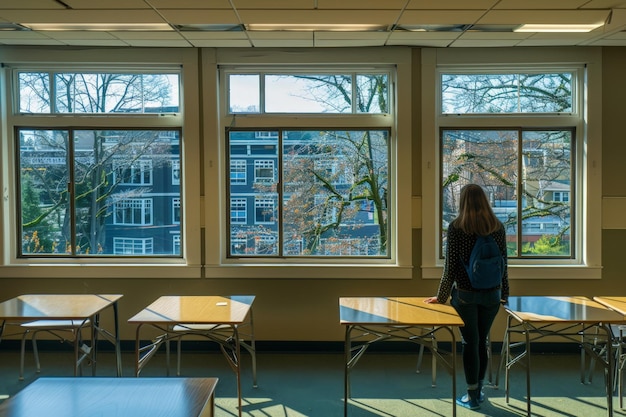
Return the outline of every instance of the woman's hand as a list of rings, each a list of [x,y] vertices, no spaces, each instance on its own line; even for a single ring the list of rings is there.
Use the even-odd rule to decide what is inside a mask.
[[[435,304],[439,303],[437,299],[437,297],[429,297],[425,299],[424,300],[425,303]]]

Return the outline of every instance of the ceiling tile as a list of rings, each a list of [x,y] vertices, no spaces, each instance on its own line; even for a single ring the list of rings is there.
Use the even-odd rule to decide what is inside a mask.
[[[163,23],[162,18],[154,11],[149,9],[143,10],[126,10],[122,13],[116,10],[100,10],[96,12],[83,10],[52,10],[36,13],[22,9],[0,11],[1,17],[15,23],[156,23]]]
[[[456,10],[452,11],[430,10],[426,11],[408,10],[401,14],[401,16],[398,22],[400,25],[405,24],[409,25],[426,24],[471,24],[476,22],[484,14],[480,11]]]
[[[47,10],[62,9],[66,9],[63,5],[58,2],[54,0],[31,0],[27,1],[19,0],[3,0],[0,4],[0,11],[7,9],[14,9],[18,8],[23,9],[30,9],[37,10],[42,9]]]
[[[609,11],[605,10],[544,10],[539,13],[534,10],[495,10],[487,13],[477,22],[480,24],[522,24],[526,23],[545,24],[574,24],[595,23],[604,22],[609,15]]]
[[[522,0],[524,1],[516,0],[500,0],[494,7],[494,9],[513,9],[517,10],[542,9],[568,9],[572,10],[577,9],[589,2],[588,0]]]
[[[417,9],[430,10],[439,10],[443,11],[450,10],[484,10],[489,9],[499,2],[496,0],[448,0],[444,1],[422,0],[410,0],[407,6],[407,10]]]
[[[149,0],[149,3],[157,9],[161,10],[172,9],[232,9],[229,0],[153,0]]]
[[[315,9],[316,0],[261,0],[263,1],[255,0],[233,0],[234,7],[238,10],[249,9],[264,9],[266,10],[271,9],[275,10],[284,9],[306,9],[311,10]],[[349,3],[351,0],[342,0],[341,3]]]
[[[86,9],[97,10],[101,10],[112,9],[116,10],[133,9],[151,9],[150,4],[143,0],[105,0],[107,1],[99,0],[63,0],[63,3],[67,4],[71,9],[78,10]]]
[[[160,11],[166,21],[172,24],[238,24],[240,23],[234,11],[230,10],[189,9],[180,10],[168,9],[162,9]]]

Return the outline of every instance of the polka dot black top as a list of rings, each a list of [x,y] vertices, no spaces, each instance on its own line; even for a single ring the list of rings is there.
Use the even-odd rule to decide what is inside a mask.
[[[476,240],[476,235],[469,235],[450,224],[447,234],[447,241],[445,249],[445,253],[444,270],[437,294],[437,299],[439,303],[443,303],[447,302],[451,294],[452,289],[455,284],[459,289],[471,291],[473,290],[467,273],[463,264],[469,262],[470,255]],[[500,249],[505,260],[505,270],[501,287],[501,298],[507,301],[509,294],[508,271],[506,267],[506,235],[503,227],[492,234]]]

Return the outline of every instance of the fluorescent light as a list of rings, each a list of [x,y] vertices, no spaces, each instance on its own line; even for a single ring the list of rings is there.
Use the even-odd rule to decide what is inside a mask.
[[[584,32],[589,32],[601,26],[604,23],[598,23],[594,24],[524,24],[514,30],[514,32]]]
[[[387,30],[387,25],[367,24],[250,24],[245,26],[251,31],[348,31],[352,32],[363,31],[383,31]]]
[[[108,23],[26,23],[22,23],[22,25],[31,29],[31,30],[52,31],[172,31],[173,29],[169,24],[161,23],[150,23],[146,24],[138,23],[130,24]]]

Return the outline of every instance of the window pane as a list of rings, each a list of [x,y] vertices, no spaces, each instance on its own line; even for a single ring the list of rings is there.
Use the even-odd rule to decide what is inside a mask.
[[[120,131],[89,130],[67,131],[25,130],[19,130],[20,142],[20,167],[22,236],[23,242],[22,255],[55,254],[79,256],[116,255],[172,255],[174,242],[171,235],[180,234],[180,206],[172,203],[176,198],[180,203],[180,185],[171,183],[172,160],[180,159],[179,131],[124,130]]]
[[[50,105],[51,103],[50,96],[50,79],[48,72],[22,72],[18,74],[19,92],[19,109],[20,113],[51,113]]]
[[[378,114],[390,112],[389,104],[389,87],[387,74],[369,74],[365,75],[357,75],[357,113],[369,113]]]
[[[82,253],[103,254],[114,254],[113,239],[132,239],[152,242],[150,249],[141,254],[172,255],[172,234],[181,234],[180,217],[174,211],[180,209],[172,204],[172,193],[180,202],[180,185],[171,183],[173,165],[171,160],[180,160],[178,131],[127,130],[123,131],[84,130],[75,132],[75,157],[74,166],[75,188],[76,234],[77,244]]]
[[[288,131],[284,133],[283,158],[284,187],[283,208],[284,245],[290,254],[302,256],[388,256],[387,204],[389,135],[387,131]]]
[[[523,188],[522,227],[522,253],[526,256],[570,256],[571,212],[569,197],[571,193],[572,177],[571,151],[572,131],[523,131],[522,184]]]
[[[574,134],[569,130],[540,131],[536,130],[452,130],[444,129],[442,133],[443,176],[442,181],[442,242],[448,225],[458,215],[458,198],[462,187],[470,182],[481,185],[486,191],[496,215],[506,225],[509,257],[568,257],[572,256],[570,246],[572,175],[571,149]],[[521,186],[520,195],[516,192],[519,175]],[[522,153],[518,158],[519,148]],[[521,234],[518,228],[521,223]]]
[[[231,170],[229,190],[230,196],[230,242],[229,247],[231,256],[266,256],[277,255],[279,251],[278,231],[279,227],[278,210],[278,176],[277,172],[279,139],[279,133],[275,131],[229,131],[229,166]],[[251,177],[253,181],[245,181],[245,177]]]
[[[88,113],[92,114],[103,113],[170,113],[179,111],[179,74],[134,74],[112,73],[38,73],[20,72],[18,77],[20,94],[20,112],[35,113]],[[51,100],[48,78],[53,76],[55,92],[54,100]],[[50,108],[53,103],[54,109]]]
[[[270,113],[352,113],[350,98],[352,94],[352,77],[348,75],[265,75],[265,110]]]
[[[232,113],[260,113],[260,76],[257,74],[252,74],[250,75],[230,75],[228,87],[229,111]]]
[[[20,217],[22,246],[20,251],[24,255],[40,255],[45,254],[64,255],[71,252],[71,228],[72,216],[68,196],[69,171],[68,164],[68,132],[57,130],[25,130],[18,131],[20,148],[19,158],[20,192]]]
[[[229,143],[231,162],[242,160],[241,146],[250,149],[245,166],[254,174],[254,182],[250,184],[238,181],[238,177],[231,175],[230,190],[230,256],[355,256],[388,257],[387,187],[388,183],[389,132],[385,130],[325,131],[291,131],[269,132],[229,131]],[[280,155],[274,151],[278,148],[283,149]]]
[[[443,114],[502,113],[573,113],[573,73],[567,73],[513,74],[506,73],[494,74],[442,74],[442,109]]]

